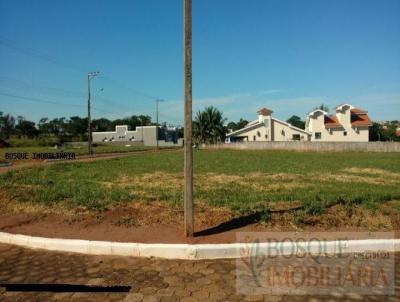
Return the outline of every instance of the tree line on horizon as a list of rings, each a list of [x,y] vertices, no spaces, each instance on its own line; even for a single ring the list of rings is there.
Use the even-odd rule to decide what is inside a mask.
[[[77,116],[73,116],[68,119],[64,117],[50,119],[46,117],[41,118],[38,123],[29,120],[21,116],[14,117],[13,115],[0,112],[0,139],[7,140],[11,138],[23,139],[38,139],[42,140],[44,145],[61,143],[73,141],[82,141],[87,140],[88,119]],[[144,115],[132,115],[132,116],[120,119],[111,120],[106,118],[91,119],[92,131],[113,131],[116,125],[127,125],[132,129],[142,125],[144,126],[153,125],[150,116]]]
[[[0,111],[0,139],[7,140],[13,137],[19,139],[23,138],[36,139],[40,141],[42,145],[61,144],[65,142],[76,141],[83,141],[87,140],[87,131],[88,125],[87,118],[82,118],[78,116],[73,116],[68,119],[64,117],[49,119],[45,117],[40,119],[38,123],[28,120],[21,116],[14,117],[10,114],[5,114]],[[215,107],[211,106],[198,111],[195,115],[193,122],[193,138],[195,143],[214,143],[223,142],[227,133],[231,131],[236,131],[246,126],[250,122],[242,118],[236,122],[232,121],[228,122],[221,111]],[[129,129],[134,129],[138,126],[157,125],[151,121],[151,116],[143,115],[132,115],[132,116],[120,119],[111,120],[106,118],[92,119],[92,131],[113,131],[116,125],[128,125]],[[370,130],[370,141],[397,141],[400,139],[396,135],[396,130],[400,121],[389,121],[383,124],[374,122]],[[301,129],[305,129],[305,122],[299,116],[293,115],[286,121],[290,124]],[[178,137],[183,137],[183,127],[177,127]],[[324,104],[316,108],[322,108],[329,110]]]

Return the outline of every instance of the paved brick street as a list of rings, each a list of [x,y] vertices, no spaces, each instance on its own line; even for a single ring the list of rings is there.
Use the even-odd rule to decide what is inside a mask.
[[[4,287],[0,287],[0,301],[133,301],[261,301],[366,301],[400,301],[399,297],[395,296],[385,297],[365,297],[354,295],[346,298],[332,291],[332,296],[326,297],[252,295],[248,296],[237,294],[235,286],[235,260],[185,261],[103,256],[93,256],[37,250],[32,250],[0,244],[0,284],[63,284],[104,286],[130,286],[129,292],[38,292],[6,291]],[[400,285],[396,279],[396,288]],[[397,270],[395,275],[400,276]]]

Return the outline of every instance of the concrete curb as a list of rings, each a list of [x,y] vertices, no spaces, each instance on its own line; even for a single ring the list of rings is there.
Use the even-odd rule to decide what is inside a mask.
[[[121,256],[144,257],[152,257],[168,259],[181,259],[190,260],[213,259],[223,259],[262,255],[264,251],[269,249],[277,251],[270,243],[258,243],[257,245],[244,243],[218,244],[175,244],[129,243],[68,239],[48,238],[6,233],[7,232],[0,232],[0,243],[16,245],[34,249],[36,248],[54,251],[70,252],[94,255],[108,255]],[[395,252],[400,251],[400,239],[368,239],[364,240],[347,240],[339,249],[337,241],[325,241],[324,252],[331,254],[363,252],[366,251],[382,251]],[[312,253],[321,252],[321,243],[316,241],[298,245],[298,246]],[[289,255],[293,253],[293,245],[287,241],[279,245],[279,255]]]

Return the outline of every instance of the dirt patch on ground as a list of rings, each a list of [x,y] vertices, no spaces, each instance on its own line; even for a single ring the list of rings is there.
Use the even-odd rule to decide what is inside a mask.
[[[301,202],[282,202],[269,204],[271,211],[270,216],[265,217],[256,213],[241,216],[235,215],[228,209],[212,207],[202,204],[196,204],[195,211],[195,229],[198,233],[195,238],[188,240],[183,236],[183,210],[178,207],[173,207],[163,202],[131,203],[112,209],[97,213],[90,212],[83,208],[79,208],[73,211],[58,209],[51,210],[37,206],[24,204],[16,206],[12,201],[6,199],[4,193],[0,193],[2,212],[0,216],[0,231],[44,237],[116,241],[123,242],[205,243],[229,243],[236,242],[237,232],[271,232],[294,231],[304,233],[330,231],[389,231],[400,230],[400,201],[393,201],[382,204],[377,211],[372,212],[360,207],[356,206],[350,211],[339,204],[326,209],[324,213],[316,216],[301,216],[302,211]],[[300,224],[298,217],[302,218]]]

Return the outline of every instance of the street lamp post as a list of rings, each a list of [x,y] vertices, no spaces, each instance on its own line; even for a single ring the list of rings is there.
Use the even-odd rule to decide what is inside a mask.
[[[158,132],[159,130],[158,124],[159,116],[159,102],[163,102],[164,101],[160,99],[156,99],[156,147],[158,150],[159,144],[158,140],[159,138]]]
[[[143,117],[140,117],[141,123],[141,139],[142,145],[144,141],[143,134]]]
[[[92,141],[91,122],[91,100],[90,83],[91,79],[99,74],[99,73],[97,70],[96,72],[92,72],[88,73],[87,77],[88,93],[88,152],[89,156],[92,156],[93,152],[92,147]]]

